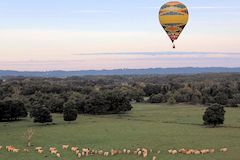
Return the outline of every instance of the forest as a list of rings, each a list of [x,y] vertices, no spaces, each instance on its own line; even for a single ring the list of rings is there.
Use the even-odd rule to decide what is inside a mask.
[[[0,81],[0,121],[14,121],[27,116],[29,111],[31,117],[33,115],[33,111],[40,107],[44,107],[44,112],[57,113],[63,113],[65,107],[75,109],[80,114],[112,114],[123,113],[132,110],[132,104],[137,102],[146,103],[164,103],[173,104],[178,103],[201,104],[205,105],[218,104],[227,107],[240,107],[240,74],[226,73],[221,74],[206,74],[184,75],[149,75],[107,76],[88,76],[63,78],[9,77],[2,77]]]

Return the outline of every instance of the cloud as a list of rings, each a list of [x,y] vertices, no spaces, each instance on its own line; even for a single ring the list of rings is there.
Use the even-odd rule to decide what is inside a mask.
[[[234,6],[190,6],[187,8],[192,9],[240,9],[240,7]],[[150,6],[148,7],[137,7],[140,9],[160,9],[160,5],[159,7]]]
[[[161,6],[157,7],[150,6],[148,7],[138,7],[136,8],[143,9],[160,9]]]
[[[192,6],[191,8],[191,6],[188,8],[193,9],[240,9],[240,7],[232,6]]]
[[[199,54],[190,52],[185,54],[183,53],[164,53],[154,56],[148,55],[144,55],[146,54],[136,56],[135,54],[131,55],[108,55],[97,57],[99,56],[87,57],[81,57],[82,59],[75,58],[75,60],[59,60],[53,61],[49,60],[31,61],[16,61],[0,62],[0,68],[3,70],[10,70],[33,71],[61,70],[85,70],[108,69],[131,68],[143,68],[174,67],[234,67],[239,67],[240,53],[207,53]]]
[[[153,57],[153,58],[157,56],[157,57],[168,58],[231,58],[235,57],[236,58],[240,58],[240,53],[221,53],[215,52],[217,53],[211,52],[120,52],[118,53],[88,53],[72,54],[75,56],[142,56]]]
[[[85,14],[91,13],[89,14],[96,13],[112,13],[115,11],[109,10],[93,10],[89,9],[91,10],[73,10],[72,13],[87,13]]]

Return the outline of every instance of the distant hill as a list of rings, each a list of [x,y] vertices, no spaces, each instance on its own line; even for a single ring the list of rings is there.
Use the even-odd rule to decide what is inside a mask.
[[[0,70],[0,77],[7,76],[16,76],[35,77],[58,77],[60,78],[74,76],[98,75],[145,75],[158,74],[162,75],[175,74],[189,74],[210,73],[240,73],[240,67],[238,68],[229,68],[219,67],[199,68],[187,67],[185,68],[158,68],[138,69],[123,69],[103,70],[90,70],[70,71],[38,71],[34,72],[26,71],[20,71],[4,70]]]

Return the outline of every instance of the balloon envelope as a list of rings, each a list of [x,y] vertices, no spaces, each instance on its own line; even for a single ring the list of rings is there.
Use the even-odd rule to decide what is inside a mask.
[[[189,13],[188,15],[188,10],[187,8],[183,3],[175,1],[174,1],[166,3],[162,6],[159,12],[159,19],[160,23],[164,29],[167,33],[172,42],[173,42],[178,39],[179,36],[183,30],[186,25],[188,21]]]

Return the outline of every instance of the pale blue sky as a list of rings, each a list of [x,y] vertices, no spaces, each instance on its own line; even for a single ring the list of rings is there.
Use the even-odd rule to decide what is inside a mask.
[[[0,0],[0,16],[1,20],[0,27],[3,29],[34,29],[60,29],[83,31],[159,31],[159,26],[158,21],[156,21],[158,11],[161,5],[168,1],[162,0],[100,0],[43,0],[39,1],[27,0]],[[222,28],[227,29],[237,31],[237,27],[240,23],[239,17],[240,17],[240,0],[182,0],[181,2],[185,3],[188,7],[190,12],[190,22],[196,29],[192,28],[201,32],[207,31],[222,32]],[[204,26],[204,28],[200,28],[200,27]]]
[[[100,53],[151,52],[167,52],[172,50],[170,41],[158,22],[158,12],[160,7],[167,1],[163,0],[54,0],[0,0],[0,41],[1,45],[0,50],[0,69],[41,70],[49,70],[60,69],[64,70],[126,68],[165,67],[192,66],[240,66],[240,0],[181,0],[188,7],[190,15],[189,23],[176,43],[177,47],[176,52],[192,52],[184,55],[176,53],[171,55],[163,53],[160,55],[144,54],[139,55],[135,54],[107,55]],[[195,63],[195,61],[203,56],[205,59],[200,63]],[[209,52],[210,56],[202,55],[199,52]],[[77,65],[71,65],[70,61],[75,61]],[[98,60],[110,62],[102,64]],[[141,61],[137,61],[136,58],[142,57]],[[93,55],[87,53],[98,53]],[[154,59],[154,64],[151,59]],[[40,64],[45,64],[44,67]]]

